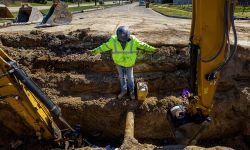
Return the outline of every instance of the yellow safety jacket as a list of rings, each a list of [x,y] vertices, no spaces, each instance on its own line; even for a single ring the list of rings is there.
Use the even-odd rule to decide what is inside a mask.
[[[117,36],[115,35],[113,35],[109,40],[109,41],[94,49],[92,51],[93,54],[96,54],[107,51],[112,50],[112,58],[115,64],[120,66],[127,67],[131,67],[135,65],[136,58],[137,56],[138,48],[149,52],[153,52],[157,49],[145,43],[138,40],[135,36],[131,35],[130,37],[130,41],[127,42],[124,50],[121,45],[121,44],[118,40]]]

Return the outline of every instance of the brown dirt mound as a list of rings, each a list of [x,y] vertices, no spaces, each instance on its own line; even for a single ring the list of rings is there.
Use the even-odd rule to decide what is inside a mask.
[[[64,117],[72,124],[81,123],[83,136],[92,142],[101,141],[102,144],[117,143],[113,145],[120,145],[123,138],[126,112],[130,102],[127,98],[120,100],[116,99],[116,95],[119,91],[119,84],[116,71],[113,63],[110,57],[110,53],[106,53],[95,57],[87,55],[86,50],[92,49],[108,39],[108,35],[96,36],[89,34],[89,29],[84,30],[78,30],[65,35],[61,33],[47,33],[35,31],[25,34],[4,34],[0,35],[0,40],[2,45],[11,57],[18,62],[21,67],[28,73],[49,96],[53,101],[59,105],[62,109]],[[159,146],[171,144],[173,139],[166,116],[167,111],[170,107],[183,102],[180,96],[180,90],[188,86],[188,80],[189,54],[187,45],[165,45],[160,43],[159,45],[155,44],[159,51],[153,55],[140,52],[138,55],[138,61],[135,67],[135,74],[136,78],[142,78],[149,83],[150,94],[147,100],[136,109],[135,114],[135,137],[141,143],[154,144],[150,145],[139,144],[135,149],[154,149],[155,145]],[[249,101],[250,69],[250,50],[247,48],[239,47],[238,51],[232,62],[223,70],[214,103],[214,108],[212,114],[213,120],[209,128],[202,136],[199,145],[209,147],[218,144],[233,147],[237,149],[247,149],[241,137],[244,131],[243,125],[246,124],[247,101]],[[6,120],[3,124],[12,126],[16,129],[20,128],[16,135],[20,135],[25,127],[20,120],[6,103],[2,102],[0,105],[0,120]],[[240,143],[238,145],[232,144],[234,140]],[[170,147],[162,147],[162,149],[167,149]],[[6,137],[1,135],[0,139]],[[227,140],[216,140],[218,139],[229,139]],[[193,147],[188,147],[188,149],[193,149]],[[221,149],[216,146],[215,149]]]

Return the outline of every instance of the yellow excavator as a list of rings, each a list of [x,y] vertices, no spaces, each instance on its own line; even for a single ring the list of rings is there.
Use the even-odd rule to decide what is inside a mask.
[[[26,124],[34,130],[34,134],[40,139],[53,140],[60,145],[68,147],[73,144],[75,146],[81,145],[83,141],[80,134],[80,125],[76,125],[76,127],[72,128],[63,117],[60,108],[49,99],[33,81],[33,80],[29,78],[23,70],[19,68],[15,61],[10,58],[1,48],[0,51],[0,100],[6,101],[17,113],[21,118],[25,120]],[[68,129],[61,130],[56,123],[56,119],[60,120]],[[1,120],[2,123],[11,129],[16,130],[3,120]]]
[[[214,95],[219,78],[219,73],[232,58],[237,48],[237,37],[234,22],[234,12],[235,0],[193,0],[193,8],[192,25],[190,37],[190,60],[191,66],[190,77],[190,90],[183,90],[183,97],[188,100],[188,105],[180,105],[172,107],[168,113],[169,118],[173,127],[173,133],[178,143],[185,144],[194,144],[197,140],[204,129],[206,128],[210,121],[210,115],[212,108]],[[79,132],[79,127],[73,129],[63,118],[60,108],[51,101],[41,90],[23,71],[3,50],[0,50],[0,99],[5,101],[27,122],[30,127],[34,129],[36,135],[40,138],[44,138],[49,140],[54,139],[57,143],[62,143],[70,141],[82,141]],[[65,131],[60,130],[53,117],[58,118],[69,128]],[[230,26],[232,29],[234,40],[233,46],[230,46],[229,33]]]
[[[183,144],[195,144],[204,130],[208,126],[211,121],[210,115],[213,104],[213,99],[215,94],[220,72],[224,67],[231,60],[235,53],[237,48],[237,36],[234,21],[234,9],[236,2],[235,0],[193,0],[192,3],[193,8],[192,17],[192,24],[190,36],[190,86],[189,90],[185,89],[182,94],[183,96],[188,102],[187,106],[181,105],[175,106],[170,109],[168,116],[172,125],[174,134],[177,142]],[[234,39],[233,46],[230,46],[229,34],[230,28],[231,26]]]

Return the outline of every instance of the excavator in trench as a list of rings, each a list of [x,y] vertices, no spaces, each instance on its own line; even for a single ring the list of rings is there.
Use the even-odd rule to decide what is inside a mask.
[[[175,136],[177,143],[188,145],[191,144],[195,144],[201,135],[202,131],[204,131],[212,121],[210,116],[213,106],[213,99],[216,92],[216,88],[220,77],[220,72],[228,63],[233,57],[237,49],[237,36],[234,21],[234,9],[236,4],[236,0],[192,0],[192,23],[190,35],[190,81],[189,90],[186,89],[182,92],[183,96],[188,102],[187,106],[182,105],[178,105],[171,108],[168,114],[168,117],[171,123],[173,134]],[[230,28],[231,26],[234,40],[231,47],[230,38]]]
[[[168,110],[167,117],[173,136],[178,144],[187,145],[195,145],[203,133],[212,121],[210,116],[213,105],[213,99],[216,92],[216,88],[219,80],[221,71],[233,57],[237,49],[237,36],[234,21],[234,9],[236,4],[236,0],[192,0],[192,23],[190,35],[190,45],[189,49],[190,55],[190,71],[189,88],[182,91],[182,96],[187,105],[180,105],[174,106]],[[133,108],[128,110],[127,114],[124,141],[131,139],[134,139],[134,117],[135,119],[134,110],[137,108]],[[231,45],[229,35],[231,26],[234,39],[234,43]],[[249,140],[250,135],[248,126],[246,126],[246,139]],[[143,101],[145,99],[147,92],[143,92]]]
[[[35,83],[32,79],[28,77],[26,73],[17,65],[15,61],[10,58],[1,48],[0,51],[0,101],[6,101],[25,122],[28,127],[32,128],[36,136],[40,139],[53,140],[61,146],[65,146],[65,150],[66,149],[73,145],[76,146],[80,146],[83,142],[80,132],[80,125],[76,125],[74,128],[70,126],[68,122],[63,118],[62,113],[60,107],[53,103],[45,94]],[[67,128],[62,130],[61,130],[56,123],[56,119],[60,120],[62,124]],[[0,122],[15,132],[15,128],[3,120]]]
[[[190,91],[184,91],[183,95],[188,101],[188,105],[179,105],[172,107],[168,113],[168,117],[173,128],[173,132],[177,142],[183,144],[195,144],[201,134],[211,122],[210,115],[213,103],[213,98],[215,94],[220,72],[228,63],[235,54],[237,47],[237,36],[234,21],[234,14],[235,0],[193,0],[193,7],[192,24],[190,38],[190,62],[191,66],[190,73]],[[69,141],[77,142],[82,141],[79,131],[79,126],[73,129],[63,118],[60,108],[51,101],[41,90],[7,54],[2,50],[0,50],[0,100],[5,100],[27,123],[35,132],[38,137],[49,140],[53,139],[57,143],[69,143]],[[133,111],[129,111],[126,123],[126,128],[125,137],[134,137],[133,124],[134,116]],[[54,119],[59,118],[68,129],[64,131],[60,130]],[[230,43],[229,35],[230,27],[232,27],[234,42],[232,47]]]

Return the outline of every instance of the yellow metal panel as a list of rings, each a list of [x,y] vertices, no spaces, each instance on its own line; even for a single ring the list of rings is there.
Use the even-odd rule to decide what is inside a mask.
[[[211,82],[205,79],[205,75],[209,73],[215,69],[219,65],[224,61],[224,53],[226,46],[226,42],[223,41],[224,29],[224,8],[225,0],[193,0],[193,17],[191,33],[191,40],[192,44],[198,45],[200,48],[200,52],[198,57],[197,68],[197,73],[198,93],[199,99],[198,104],[209,109],[212,107],[213,96],[214,97],[219,76],[217,74],[217,79]],[[219,51],[222,44],[224,44],[222,51],[216,59],[210,62],[204,62],[200,60],[208,60],[214,56]],[[229,7],[229,2],[228,5]]]
[[[12,75],[7,75],[7,76],[0,78],[0,96],[6,96],[10,95],[10,96],[5,99],[10,106],[24,119],[29,126],[33,128],[37,136],[47,139],[51,139],[54,138],[53,133],[54,130],[58,131],[60,130],[56,125],[53,120],[52,116],[48,109],[44,106],[42,102],[40,102],[38,98],[35,97],[33,93],[28,90],[23,84]],[[4,52],[1,48],[0,51],[0,74],[6,73],[8,69],[10,69],[8,64],[7,63],[8,61],[12,61]],[[11,96],[12,95],[16,96],[15,97]],[[14,130],[16,129],[11,129]]]
[[[0,95],[3,96],[10,95],[10,94],[14,95],[18,94],[18,92],[14,87],[13,89],[13,85],[10,83],[6,85],[5,83],[2,87],[0,84]]]
[[[140,101],[145,101],[148,94],[148,87],[146,82],[137,82],[137,99]]]

